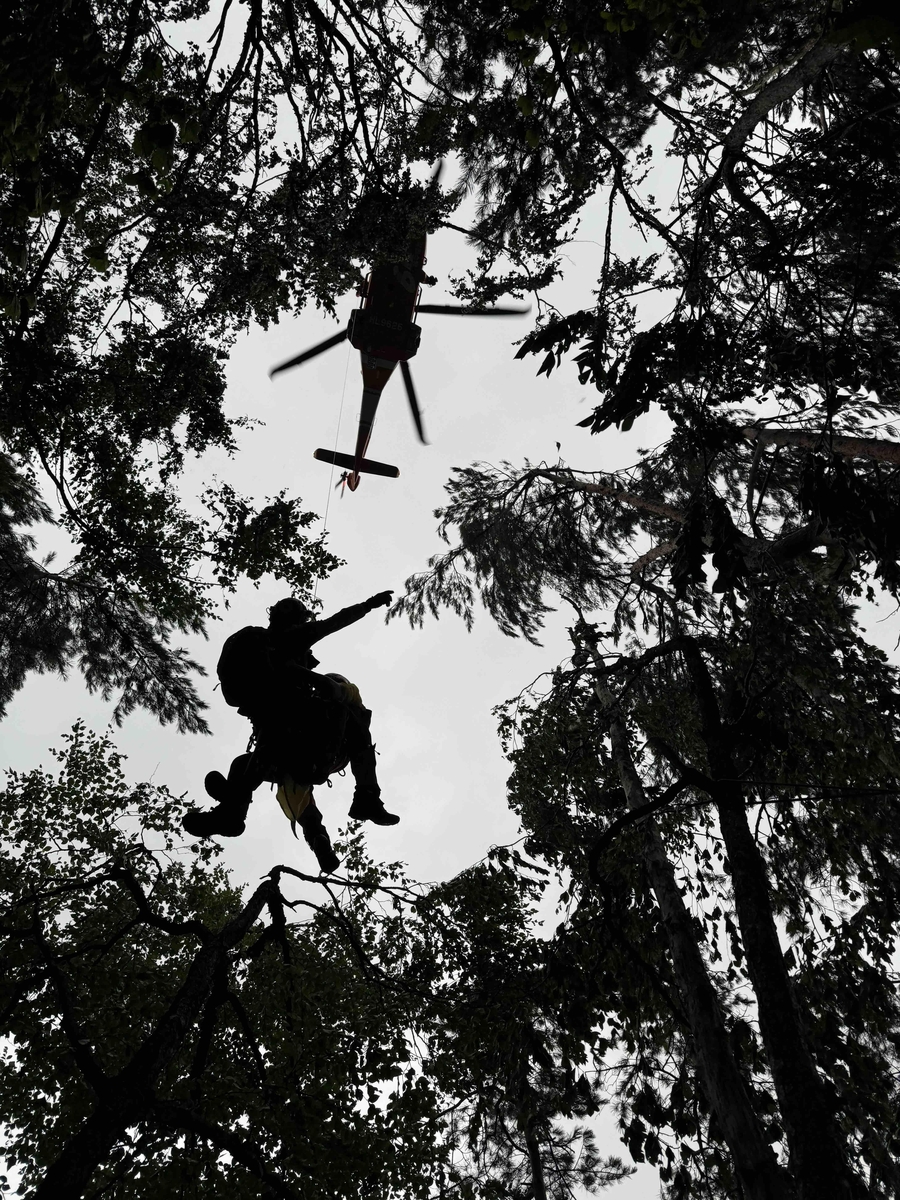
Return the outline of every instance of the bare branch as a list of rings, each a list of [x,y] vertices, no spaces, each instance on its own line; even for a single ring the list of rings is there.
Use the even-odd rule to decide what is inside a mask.
[[[810,431],[767,428],[749,426],[739,429],[744,438],[753,443],[778,446],[797,446],[812,450],[824,450],[849,458],[866,458],[900,465],[900,443],[886,439],[874,438],[860,438],[833,434],[824,430],[818,433]]]
[[[566,468],[539,468],[527,473],[536,478],[541,477],[563,485],[570,491],[590,492],[610,497],[644,512],[684,523],[686,519],[683,511],[665,503],[647,498],[621,488],[616,482],[598,483],[576,478],[572,471]]]
[[[652,562],[673,552],[676,545],[676,541],[667,541],[657,545],[634,561],[629,571],[630,577],[635,578],[640,574],[644,567],[648,565]]]

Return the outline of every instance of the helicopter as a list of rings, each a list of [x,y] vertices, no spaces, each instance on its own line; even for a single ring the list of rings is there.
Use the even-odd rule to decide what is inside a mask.
[[[398,467],[370,459],[366,456],[381,395],[395,368],[399,364],[416,430],[421,443],[427,444],[420,411],[408,363],[420,346],[421,330],[414,320],[419,313],[450,315],[496,316],[525,315],[531,307],[505,306],[472,308],[456,305],[418,303],[422,283],[434,284],[436,280],[424,273],[426,238],[424,234],[411,240],[401,261],[383,263],[374,267],[358,293],[363,303],[352,312],[346,329],[271,369],[270,377],[302,364],[346,340],[360,352],[363,381],[362,400],[355,451],[352,455],[319,448],[314,451],[315,459],[345,468],[340,482],[354,492],[358,488],[363,473],[396,478],[400,473]]]

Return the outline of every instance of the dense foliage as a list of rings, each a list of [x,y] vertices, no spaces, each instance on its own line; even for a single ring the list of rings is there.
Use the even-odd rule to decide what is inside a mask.
[[[223,414],[224,364],[236,333],[253,321],[266,325],[291,306],[311,299],[325,305],[359,277],[361,263],[396,243],[421,216],[428,188],[414,188],[400,158],[404,88],[391,92],[404,48],[367,56],[318,5],[261,5],[212,14],[208,4],[105,0],[21,0],[5,14],[0,52],[0,450],[4,453],[0,495],[5,670],[0,705],[5,704],[29,670],[80,664],[90,685],[116,689],[129,677],[122,712],[138,703],[192,731],[203,726],[187,663],[167,645],[173,631],[198,631],[240,576],[255,580],[270,571],[301,593],[336,563],[305,531],[314,517],[284,494],[269,498],[259,511],[227,487],[216,485],[192,502],[177,491],[184,458],[215,447],[233,452],[244,417],[232,422]],[[34,558],[21,531],[21,495],[31,485],[40,486],[74,545],[73,560],[57,573]]]
[[[572,350],[581,383],[595,385],[599,402],[582,425],[608,438],[655,413],[654,448],[617,473],[545,464],[473,465],[454,474],[439,529],[451,547],[411,581],[396,609],[416,623],[448,606],[471,624],[478,599],[506,633],[536,639],[556,596],[572,607],[572,658],[552,672],[545,694],[519,697],[501,715],[514,770],[509,796],[523,819],[529,852],[559,870],[573,907],[556,938],[559,986],[575,1060],[587,1045],[600,1075],[616,1062],[623,1129],[633,1156],[655,1162],[672,1196],[894,1196],[899,1186],[896,1083],[900,1037],[896,967],[900,849],[897,845],[897,673],[864,636],[853,603],[897,592],[896,491],[900,295],[896,251],[900,91],[896,26],[886,11],[762,6],[700,10],[634,4],[627,14],[594,12],[594,36],[580,37],[591,17],[582,10],[526,5],[502,52],[509,69],[489,99],[513,101],[533,129],[524,149],[496,122],[468,158],[496,238],[540,240],[593,148],[591,183],[606,185],[608,230],[594,300],[577,312],[547,314],[519,352],[541,354],[540,371],[550,377]],[[546,190],[514,203],[512,186],[490,191],[517,158],[543,174]],[[616,248],[623,210],[648,242],[645,254],[628,260]],[[660,146],[677,166],[677,186],[653,162]],[[470,71],[475,34],[447,70]]]
[[[113,745],[77,726],[58,755],[58,771],[13,775],[0,797],[0,835],[14,850],[0,865],[0,1009],[4,1047],[0,1085],[8,1162],[15,1163],[34,1197],[123,1196],[427,1197],[433,1194],[503,1195],[531,1177],[530,1148],[538,1140],[551,1150],[546,1193],[560,1200],[576,1185],[594,1192],[630,1170],[597,1155],[590,1131],[558,1118],[584,1114],[585,1097],[558,1081],[551,1106],[529,1086],[529,1059],[540,1046],[533,986],[541,974],[541,942],[534,937],[532,907],[539,888],[499,861],[483,863],[431,891],[410,884],[397,864],[378,867],[366,858],[359,834],[343,845],[346,874],[323,881],[277,866],[247,899],[231,887],[207,843],[187,857],[176,826],[185,802],[156,787],[127,785]],[[547,1075],[558,1074],[546,1049]]]

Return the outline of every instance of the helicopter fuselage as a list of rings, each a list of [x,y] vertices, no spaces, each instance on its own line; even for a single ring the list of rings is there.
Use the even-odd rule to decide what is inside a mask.
[[[302,364],[346,340],[360,353],[363,389],[357,440],[353,455],[321,448],[314,451],[315,459],[343,468],[342,482],[354,492],[359,485],[362,472],[396,479],[400,473],[396,466],[368,459],[366,455],[381,394],[398,364],[419,440],[427,444],[419,407],[408,362],[419,349],[421,331],[414,319],[417,314],[496,316],[524,315],[529,308],[477,307],[449,304],[419,304],[420,284],[438,282],[424,274],[426,238],[423,234],[406,242],[405,252],[396,261],[381,263],[373,268],[358,294],[362,303],[351,314],[347,328],[272,368],[269,377]]]
[[[381,264],[372,270],[361,293],[363,304],[351,313],[348,329],[348,341],[360,352],[363,387],[354,469],[345,476],[346,485],[354,492],[360,483],[359,466],[365,458],[381,393],[399,362],[406,362],[417,353],[421,337],[421,329],[413,320],[423,274],[426,240],[424,236],[410,242],[405,258],[400,261]]]

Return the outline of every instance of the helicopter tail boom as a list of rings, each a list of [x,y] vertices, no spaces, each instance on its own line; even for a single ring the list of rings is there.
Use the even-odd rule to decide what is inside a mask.
[[[369,473],[382,476],[395,478],[399,477],[399,469],[392,465],[365,458],[357,459],[353,455],[322,449],[315,449],[313,457],[320,461],[327,462],[353,472]]]

